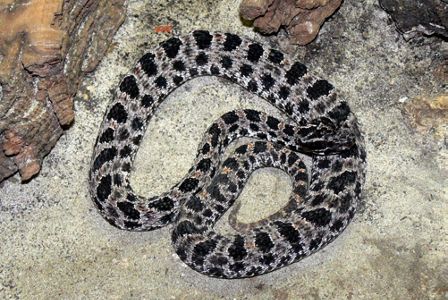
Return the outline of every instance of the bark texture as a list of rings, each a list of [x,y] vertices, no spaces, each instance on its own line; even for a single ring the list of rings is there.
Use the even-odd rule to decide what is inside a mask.
[[[22,181],[26,181],[39,172],[43,158],[54,146],[66,127],[74,121],[73,98],[85,74],[93,71],[107,50],[116,31],[125,19],[125,0],[16,0],[0,1],[0,181],[19,171]]]
[[[243,0],[240,5],[240,13],[243,19],[250,20],[254,20],[253,24],[260,32],[269,34],[277,32],[283,25],[289,35],[290,42],[293,44],[304,45],[309,43],[315,39],[324,21],[336,11],[341,4],[342,0]]]

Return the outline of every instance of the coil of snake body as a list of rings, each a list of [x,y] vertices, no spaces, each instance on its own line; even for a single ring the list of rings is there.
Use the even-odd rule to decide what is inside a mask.
[[[170,38],[142,57],[131,72],[122,79],[115,96],[107,110],[95,145],[89,177],[90,191],[95,204],[102,216],[111,224],[121,229],[136,231],[152,230],[173,223],[172,244],[181,260],[198,272],[218,278],[240,278],[260,275],[286,266],[312,254],[328,244],[342,232],[354,216],[365,178],[366,158],[363,138],[356,119],[346,102],[337,98],[333,86],[327,81],[310,75],[306,66],[290,59],[280,51],[230,33],[214,33],[198,30],[184,36]],[[272,104],[287,116],[284,120],[250,109],[231,111],[222,116],[209,127],[201,142],[193,165],[185,177],[168,191],[157,197],[147,198],[137,195],[131,188],[129,178],[135,156],[149,121],[160,104],[173,90],[187,81],[199,76],[217,76],[235,83]],[[262,220],[243,225],[233,220],[234,234],[220,234],[213,229],[215,223],[235,201],[253,171],[264,167],[274,167],[284,171],[292,178],[293,189],[288,202],[281,210]],[[223,162],[223,153],[229,144],[241,137],[250,137],[254,140],[239,147]],[[299,154],[311,156],[311,167],[307,168]]]

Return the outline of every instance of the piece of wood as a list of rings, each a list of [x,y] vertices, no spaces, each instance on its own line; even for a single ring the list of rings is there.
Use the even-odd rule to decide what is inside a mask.
[[[63,129],[70,125],[74,120],[73,98],[84,75],[93,71],[105,54],[116,31],[125,19],[125,0],[27,0],[0,0],[0,175],[0,181],[19,171],[22,181],[26,181],[39,172],[43,157],[50,151],[63,133]]]
[[[341,4],[342,0],[243,0],[240,5],[240,13],[243,19],[253,20],[254,27],[263,33],[269,34],[277,32],[283,26],[289,34],[289,39],[292,44],[304,45],[309,43],[315,39],[324,21],[335,12]]]

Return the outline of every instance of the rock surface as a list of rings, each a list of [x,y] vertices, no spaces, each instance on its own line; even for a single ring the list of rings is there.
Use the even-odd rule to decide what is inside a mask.
[[[88,194],[87,177],[92,150],[105,109],[120,79],[146,50],[172,34],[154,34],[154,29],[163,24],[173,24],[173,32],[186,33],[198,28],[233,32],[245,35],[276,48],[280,46],[278,37],[264,37],[241,25],[238,14],[239,0],[129,1],[128,18],[113,40],[116,47],[108,53],[92,76],[85,80],[75,100],[76,121],[44,161],[40,176],[26,184],[20,184],[18,174],[1,184],[0,213],[0,298],[113,299],[446,299],[448,295],[448,218],[448,153],[446,141],[433,139],[432,135],[414,130],[408,117],[403,114],[404,98],[413,99],[426,94],[432,99],[446,90],[446,81],[439,74],[443,53],[447,46],[445,42],[411,44],[399,38],[394,26],[387,26],[388,16],[377,4],[377,0],[347,1],[325,25],[318,38],[308,46],[297,49],[290,54],[307,64],[311,72],[329,80],[337,88],[339,96],[346,98],[359,119],[366,138],[369,165],[362,206],[354,220],[340,237],[322,251],[300,262],[267,275],[243,280],[222,280],[205,277],[185,266],[176,256],[170,244],[170,228],[141,233],[122,232],[109,225],[97,212]],[[131,185],[141,194],[150,196],[163,192],[180,179],[189,169],[202,134],[215,118],[234,108],[254,108],[278,115],[278,111],[258,98],[225,81],[214,78],[201,78],[190,82],[174,92],[160,108],[150,124],[138,155]],[[238,218],[243,221],[254,221],[281,207],[286,202],[291,188],[288,176],[276,170],[265,169],[253,175],[239,200],[243,204]]]
[[[444,0],[421,0],[417,1],[399,0],[379,0],[381,6],[390,14],[396,25],[398,30],[402,33],[407,40],[419,34],[430,35],[437,35],[448,38],[448,1]]]

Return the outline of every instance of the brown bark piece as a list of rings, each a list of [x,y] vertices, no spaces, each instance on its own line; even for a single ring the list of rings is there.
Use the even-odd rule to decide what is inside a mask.
[[[314,40],[318,33],[320,28],[325,20],[335,12],[341,4],[342,0],[243,0],[240,5],[240,13],[243,19],[254,20],[254,27],[263,33],[273,33],[278,31],[282,25],[285,27],[289,35],[292,44],[304,45],[309,43]]]
[[[109,47],[112,37],[125,18],[125,0],[0,0],[0,181],[19,171],[23,182],[39,172],[42,159],[53,147],[63,132],[64,127],[71,124],[74,118],[73,98],[84,75],[89,72],[93,71]]]

